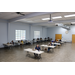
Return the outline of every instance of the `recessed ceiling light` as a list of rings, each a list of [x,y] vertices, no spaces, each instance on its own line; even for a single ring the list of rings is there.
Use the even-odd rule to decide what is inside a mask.
[[[44,18],[41,20],[50,20],[50,18]]]
[[[75,16],[75,14],[71,14],[73,15],[66,15],[63,17],[71,17]]]
[[[62,18],[62,16],[58,16],[56,17],[52,17],[52,19],[57,19]]]

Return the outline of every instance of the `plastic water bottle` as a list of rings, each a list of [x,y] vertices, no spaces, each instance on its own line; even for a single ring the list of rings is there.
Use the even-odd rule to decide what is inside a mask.
[[[35,52],[35,47],[34,50]]]

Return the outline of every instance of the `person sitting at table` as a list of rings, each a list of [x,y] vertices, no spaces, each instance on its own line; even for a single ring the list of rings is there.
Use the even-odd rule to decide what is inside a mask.
[[[38,44],[35,48],[35,50],[36,50],[40,51],[41,49]],[[39,57],[37,56],[39,55],[34,53],[35,58]]]
[[[52,43],[57,43],[56,38],[55,41]],[[53,45],[56,46],[56,44]]]
[[[13,39],[10,43],[11,44],[15,45],[14,44]]]
[[[61,42],[61,38],[59,41]]]
[[[51,42],[47,45],[52,46],[52,43]],[[51,48],[49,47],[47,52],[49,52]]]
[[[10,44],[8,41],[7,44]]]
[[[56,42],[56,38],[55,41],[53,42]]]
[[[20,41],[17,42],[20,43]]]
[[[21,44],[24,44],[23,40],[21,40]]]

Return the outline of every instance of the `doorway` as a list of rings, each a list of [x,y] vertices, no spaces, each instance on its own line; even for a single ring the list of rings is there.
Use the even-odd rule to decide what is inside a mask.
[[[62,34],[55,34],[55,38],[57,42],[59,40],[57,39],[62,39]]]
[[[72,43],[75,43],[75,34],[72,34]]]

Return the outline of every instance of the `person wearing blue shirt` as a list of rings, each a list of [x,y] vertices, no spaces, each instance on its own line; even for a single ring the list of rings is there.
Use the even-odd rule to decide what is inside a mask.
[[[54,43],[57,43],[55,39]],[[56,44],[53,45],[56,46]]]
[[[49,46],[52,46],[52,43],[50,41]],[[48,48],[48,52],[49,52],[51,48]]]
[[[35,48],[35,50],[36,50],[40,51],[41,49],[38,44]],[[34,53],[34,56],[37,57],[39,57],[37,56],[39,55]]]

